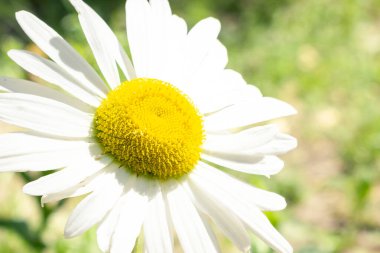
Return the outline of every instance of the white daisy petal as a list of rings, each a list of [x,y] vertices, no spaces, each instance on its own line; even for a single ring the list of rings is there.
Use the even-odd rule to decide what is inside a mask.
[[[126,5],[127,15],[127,29],[130,47],[137,76],[144,77],[156,78],[170,82],[176,82],[178,78],[174,75],[179,75],[177,70],[181,68],[183,49],[183,45],[187,35],[187,27],[185,22],[181,19],[171,14],[170,6],[166,0],[160,0],[150,1],[150,5],[145,1],[128,0]]]
[[[252,85],[248,85],[241,75],[235,71],[229,69],[225,69],[218,72],[213,76],[198,81],[197,86],[202,87],[194,90],[193,99],[195,103],[199,108],[200,111],[207,116],[220,110],[246,100],[254,100],[261,99],[262,95],[258,89],[258,88]],[[212,98],[211,100],[209,94],[213,94]]]
[[[185,56],[184,54],[185,42],[187,38],[187,25],[185,21],[181,18],[175,15],[173,15],[167,19],[166,36],[166,51],[162,50],[165,55],[164,59],[160,59],[166,64],[161,64],[161,70],[158,74],[157,78],[161,79],[170,83],[180,88],[183,86],[184,64]]]
[[[240,128],[249,126],[261,122],[292,115],[296,113],[296,111],[293,107],[286,103],[282,101],[272,98],[268,97],[264,97],[261,99],[247,101],[228,107],[220,111],[204,118],[204,126],[206,131],[213,132],[224,132],[230,130],[235,130]]]
[[[135,0],[127,0],[126,5],[126,21],[128,40],[130,48],[134,66],[138,77],[149,77],[149,70],[151,54],[150,43],[154,43],[150,37],[152,32],[151,11],[151,7],[147,1]]]
[[[212,78],[216,78],[216,82],[215,82],[208,84],[206,89],[213,90],[219,94],[219,91],[231,93],[228,91],[231,91],[249,86],[256,87],[252,85],[247,85],[247,83],[240,73],[231,69],[223,69],[218,75],[214,77],[205,77],[208,79]],[[259,90],[256,88],[249,95],[253,95],[252,99],[256,97],[261,97],[262,95]],[[242,95],[247,94],[247,90],[244,90],[244,93],[240,94],[241,96],[237,97],[233,98],[238,101],[242,99]]]
[[[124,203],[122,197],[113,207],[101,222],[97,230],[97,240],[99,247],[102,252],[109,252],[112,238],[115,229],[117,224],[118,223],[122,205]]]
[[[156,184],[147,179],[140,177],[136,179],[135,183],[129,191],[125,194],[124,199],[124,203],[121,210],[118,224],[116,226],[114,234],[112,240],[111,248],[110,252],[115,253],[125,253],[132,252],[137,238],[139,234],[144,221],[147,209],[149,203],[149,199],[153,197],[156,190]]]
[[[265,215],[257,209],[253,209],[247,210],[239,209],[242,207],[236,207],[236,212],[249,228],[259,237],[268,244],[275,250],[282,253],[292,253],[293,251],[292,247],[289,243],[273,226]]]
[[[284,166],[284,162],[282,160],[275,156],[254,157],[241,155],[235,156],[232,154],[224,156],[224,157],[219,155],[219,157],[214,156],[203,153],[201,156],[202,159],[208,162],[233,170],[250,174],[264,175],[267,176],[273,175],[278,173],[282,170]]]
[[[189,42],[189,46],[194,42],[199,43],[202,39],[204,40],[208,40],[212,41],[212,40],[217,38],[219,34],[221,29],[221,26],[220,21],[214,18],[210,17],[202,20],[197,23],[190,31],[188,37]]]
[[[156,195],[151,199],[149,204],[147,216],[144,223],[144,233],[145,251],[151,253],[169,253],[173,252],[173,245],[172,231],[171,231],[168,219],[168,213],[166,209],[165,203],[160,189],[158,186]]]
[[[270,175],[278,172],[283,166],[283,162],[272,155],[277,155],[282,154],[294,148],[298,144],[294,138],[287,135],[280,134],[278,128],[272,125],[267,125],[253,128],[236,133],[216,135],[211,134],[207,135],[206,141],[202,148],[204,153],[202,156],[204,159],[213,163],[229,168],[244,172]]]
[[[20,155],[16,157],[5,157],[0,154],[0,171],[3,172],[11,171],[15,172],[34,171],[42,171],[53,170],[61,168],[67,166],[67,157],[71,157],[77,153],[77,151],[69,151],[54,151],[39,153],[32,153],[28,154]]]
[[[157,78],[167,81],[171,81],[168,77],[168,72],[172,73],[173,69],[168,68],[174,65],[169,63],[172,61],[172,50],[171,46],[179,47],[173,43],[177,42],[177,30],[178,20],[172,18],[171,11],[167,1],[158,0],[150,3],[143,1],[128,0],[126,5],[127,13],[127,30],[130,48],[137,74],[137,76],[142,77]]]
[[[102,169],[106,167],[112,162],[111,159],[107,157],[103,157],[96,161],[93,157],[88,157],[81,157],[81,160],[77,157],[65,168],[59,171],[40,178],[25,185],[23,189],[24,192],[30,195],[41,196],[54,193],[58,193],[69,189],[85,180]]]
[[[271,125],[260,126],[251,128],[237,133],[217,134],[207,134],[203,148],[204,150],[221,152],[226,151],[242,151],[259,147],[264,145],[268,143],[275,138],[276,134],[280,132],[276,125],[270,124]]]
[[[204,224],[199,214],[183,188],[173,181],[165,183],[165,195],[174,227],[184,252],[188,253],[193,252],[202,253],[202,252],[206,253],[217,252],[217,248],[212,241]]]
[[[168,0],[151,0],[149,1],[152,7],[153,12],[156,13],[157,13],[158,16],[162,16],[160,17],[163,18],[166,16],[171,16],[172,13],[171,10]]]
[[[148,50],[149,56],[149,66],[146,66],[148,72],[146,72],[146,76],[152,78],[163,79],[163,77],[167,68],[168,57],[171,50],[170,45],[172,44],[169,40],[173,31],[169,31],[172,20],[171,17],[171,11],[166,0],[156,0],[154,1],[150,1],[151,9],[146,20],[148,22],[147,25],[146,36],[150,37],[150,41],[148,41],[146,50]]]
[[[54,100],[27,94],[15,93],[2,93],[0,96],[0,120],[10,124],[12,124],[39,132],[66,137],[88,137],[92,124],[93,120],[91,116],[65,104]]]
[[[125,203],[126,193],[131,191],[131,189],[135,186],[137,178],[134,174],[129,174],[124,181],[124,189],[123,194],[115,205],[101,222],[98,228],[97,233],[97,238],[100,248],[104,252],[110,252],[111,248],[113,235],[115,232],[116,228],[119,223],[119,219],[123,212],[122,213]]]
[[[249,150],[246,152],[251,153],[257,155],[280,155],[290,151],[291,150],[297,147],[297,141],[294,137],[284,134],[278,133],[272,141],[271,141],[265,145]]]
[[[221,229],[224,234],[231,239],[232,242],[243,252],[247,252],[250,248],[250,239],[246,230],[244,226],[236,216],[227,210],[218,203],[211,198],[207,197],[205,193],[201,191],[201,188],[193,187],[191,188],[188,183],[189,182],[184,182],[185,187],[189,193],[193,195],[193,200],[197,206],[200,210],[208,215],[216,224],[219,229]]]
[[[279,155],[287,152],[295,148],[297,144],[296,139],[290,136],[281,134],[277,134],[270,140],[262,146],[254,147],[247,147],[239,149],[229,149],[221,147],[220,148],[214,147],[216,148],[208,149],[211,147],[204,147],[204,154],[218,159],[228,160],[243,163],[263,163],[262,159],[266,156]],[[228,141],[223,144],[228,146]]]
[[[85,142],[75,141],[65,141],[34,136],[24,133],[9,133],[0,135],[0,171],[41,171],[61,168],[66,166],[71,162],[66,158],[69,157],[72,159],[77,158],[85,153],[88,149],[89,144]]]
[[[286,207],[286,203],[285,199],[281,196],[277,194],[263,190],[257,188],[247,184],[232,177],[227,174],[220,171],[204,163],[200,162],[199,168],[196,168],[190,177],[203,182],[209,182],[209,189],[214,189],[219,192],[222,196],[225,194],[230,195],[234,198],[239,198],[240,200],[260,208],[261,210],[270,211],[275,211],[284,209]],[[227,184],[230,187],[226,188]]]
[[[111,42],[108,37],[109,34],[104,34],[104,24],[103,20],[88,7],[85,3],[80,0],[70,0],[71,3],[75,8],[79,14],[79,20],[83,31],[91,48],[99,67],[103,74],[107,82],[111,87],[115,87],[120,84],[120,79],[115,59],[109,51],[114,49],[115,47]],[[116,49],[120,47],[117,43],[116,45]]]
[[[219,81],[221,73],[224,73],[224,68],[228,61],[227,52],[225,48],[219,41],[215,40],[215,42],[211,45],[209,50],[204,57],[198,64],[197,67],[186,82],[183,83],[187,85],[182,88],[192,99],[199,109],[203,112],[208,112],[214,109],[212,106],[215,103],[210,103],[210,94],[215,93],[215,91],[222,91],[221,88],[223,87],[214,87],[214,85],[209,85],[209,83],[220,85]],[[223,106],[227,105],[226,104],[227,101],[223,101]],[[236,89],[239,86],[235,86]]]
[[[185,54],[185,69],[186,73],[184,73],[183,80],[186,84],[190,85],[190,80],[196,73],[204,59],[207,58],[208,53],[214,49],[217,37],[220,31],[220,23],[217,19],[211,18],[207,18],[197,23],[189,32],[186,43]]]
[[[43,195],[41,199],[41,204],[43,205],[47,203],[59,201],[63,199],[75,197],[90,193],[96,189],[103,187],[103,182],[107,180],[111,176],[116,172],[115,171],[119,169],[119,164],[113,163],[106,168],[96,173],[82,181],[78,184],[66,190],[59,192],[55,193],[51,193]]]
[[[275,250],[282,253],[292,253],[292,248],[288,242],[281,236],[271,224],[266,217],[252,202],[248,202],[243,198],[246,193],[238,195],[231,192],[236,189],[233,187],[225,188],[226,183],[221,187],[215,188],[209,183],[219,182],[220,177],[218,176],[213,178],[212,181],[203,179],[203,168],[196,173],[192,173],[190,176],[191,184],[201,188],[203,192],[208,193],[210,197],[221,204],[226,208],[234,213],[238,217],[259,237],[271,246]],[[213,175],[216,176],[215,172]],[[196,174],[199,173],[199,176]]]
[[[213,79],[219,75],[221,71],[223,71],[228,62],[227,50],[221,42],[216,39],[210,46],[209,50],[207,52],[198,64],[197,69],[195,69],[190,79],[191,87],[195,92],[200,93],[207,91],[210,87],[214,88],[209,90],[215,90],[216,87],[213,87],[214,86],[205,84],[212,79]],[[215,84],[219,86],[221,84]]]
[[[65,94],[57,90],[55,90],[37,83],[25,80],[12,78],[8,77],[0,77],[0,90],[3,90],[7,92],[21,93],[39,96],[49,98],[66,104],[86,112],[93,112],[94,108],[86,104],[79,100]]]
[[[27,71],[51,83],[56,85],[73,96],[90,105],[96,108],[100,103],[100,99],[88,92],[79,87],[77,83],[71,78],[69,74],[58,65],[56,63],[49,60],[41,57],[34,53],[22,50],[10,50],[8,54],[10,58]]]
[[[198,212],[200,216],[205,227],[209,237],[214,246],[216,252],[221,252],[221,249],[217,238],[211,227],[210,220],[206,215],[207,214],[201,213],[203,212]]]
[[[107,180],[104,180],[102,188],[98,189],[92,193],[79,203],[70,216],[66,224],[65,229],[65,237],[68,238],[74,237],[79,235],[86,231],[94,225],[100,222],[106,214],[114,205],[122,194],[124,187],[124,182],[127,174],[124,171],[120,170],[115,173],[113,173],[113,177],[108,177]]]
[[[79,14],[79,18],[82,28],[91,47],[97,62],[104,76],[111,88],[117,87],[120,83],[120,79],[116,62],[120,64],[128,80],[135,78],[135,75],[133,67],[128,57],[114,34],[101,17],[97,14],[86,4],[81,0],[70,0],[71,3],[76,9]]]
[[[42,21],[32,14],[25,11],[16,12],[16,18],[20,26],[29,37],[33,41],[53,60],[64,69],[73,77],[89,90],[101,97],[103,97],[108,91],[107,87],[102,80],[88,63],[56,32]]]

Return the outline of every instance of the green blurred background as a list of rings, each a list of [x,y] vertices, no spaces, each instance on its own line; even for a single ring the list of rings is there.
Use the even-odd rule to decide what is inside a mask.
[[[288,201],[288,208],[284,211],[268,214],[273,223],[291,242],[296,252],[309,253],[330,252],[361,253],[380,252],[380,59],[380,0],[211,0],[172,0],[171,4],[174,12],[188,21],[190,27],[202,18],[213,16],[221,20],[222,28],[220,39],[228,47],[230,60],[229,67],[242,72],[247,81],[256,85],[268,96],[278,97],[294,105],[300,111],[297,116],[277,121],[285,131],[297,137],[300,146],[295,150],[284,156],[286,167],[280,174],[268,179],[257,176],[249,176],[244,179],[258,186],[284,195]],[[23,183],[40,175],[4,173],[0,175],[0,253],[69,252],[98,253],[94,229],[78,239],[63,240],[63,229],[66,218],[78,199],[40,209],[39,200],[22,194]],[[66,0],[0,0],[0,76],[10,76],[37,80],[16,66],[6,55],[7,50],[14,48],[38,51],[23,33],[15,21],[14,12],[23,9],[35,13],[62,34],[84,57],[94,64],[93,57],[85,41],[73,9]],[[87,0],[90,4],[111,26],[126,46],[124,18],[124,0]],[[252,236],[253,252],[264,253],[273,252]],[[235,248],[227,241],[221,239],[224,252],[236,252]],[[1,123],[0,132],[11,131],[12,127]]]

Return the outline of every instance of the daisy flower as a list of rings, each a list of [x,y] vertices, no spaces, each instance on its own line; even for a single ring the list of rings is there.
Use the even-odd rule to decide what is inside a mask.
[[[0,120],[27,130],[0,135],[0,171],[57,171],[24,185],[24,193],[41,197],[42,204],[82,195],[86,195],[69,216],[65,229],[65,236],[69,238],[81,235],[96,224],[99,248],[104,252],[119,253],[131,252],[140,233],[144,239],[145,253],[173,253],[173,237],[177,237],[185,253],[211,253],[220,251],[210,225],[214,223],[243,253],[250,249],[249,233],[253,233],[279,252],[292,252],[292,247],[273,227],[262,211],[277,211],[286,207],[284,197],[251,186],[224,173],[229,170],[268,176],[279,173],[284,163],[276,156],[296,147],[296,139],[279,132],[275,125],[257,125],[261,122],[294,114],[295,110],[289,104],[273,98],[264,97],[255,86],[247,84],[238,72],[225,68],[228,60],[226,49],[217,38],[221,25],[215,18],[205,18],[188,31],[185,21],[172,13],[167,0],[128,0],[126,4],[126,27],[132,61],[108,26],[90,7],[80,0],[70,0],[78,13],[81,26],[101,72],[102,77],[55,31],[31,13],[22,10],[16,14],[17,21],[28,36],[50,59],[22,50],[10,50],[9,55],[19,66],[49,83],[44,86],[30,81],[0,77]]]

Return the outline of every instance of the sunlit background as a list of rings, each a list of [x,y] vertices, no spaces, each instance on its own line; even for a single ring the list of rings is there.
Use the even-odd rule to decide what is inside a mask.
[[[275,225],[291,243],[297,253],[327,253],[331,252],[360,253],[380,252],[380,1],[374,0],[172,0],[171,4],[174,12],[188,21],[190,27],[203,18],[210,16],[218,18],[222,24],[220,39],[229,50],[229,67],[241,72],[249,83],[257,85],[265,95],[279,98],[293,104],[299,111],[298,115],[278,121],[283,130],[297,137],[300,147],[283,157],[286,163],[284,170],[270,179],[259,176],[235,175],[257,186],[283,194],[289,203],[286,210],[267,214]],[[0,178],[0,253],[51,253],[98,253],[94,228],[78,239],[63,240],[63,230],[66,218],[79,199],[72,200],[41,208],[39,200],[22,194],[22,185],[40,174],[27,174],[1,173]],[[18,26],[14,17],[15,11],[23,9],[35,13],[58,31],[87,59],[95,66],[95,62],[78,23],[76,14],[67,0],[0,0],[0,75],[37,80],[36,77],[27,74],[7,57],[6,52],[13,48],[31,50],[41,54],[39,49],[31,43]],[[110,25],[117,33],[122,43],[127,47],[124,19],[124,0],[87,0],[90,4]],[[252,252],[263,253],[273,252],[252,235]],[[237,252],[233,245],[221,236],[222,252]],[[0,132],[13,131],[13,127],[0,123]]]

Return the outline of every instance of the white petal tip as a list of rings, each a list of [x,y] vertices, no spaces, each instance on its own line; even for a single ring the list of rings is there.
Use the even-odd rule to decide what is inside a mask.
[[[277,116],[284,117],[294,115],[298,113],[296,109],[293,106],[286,102],[272,97],[264,97],[263,99],[269,104],[267,105],[271,105],[275,108],[277,108],[279,115]]]
[[[286,108],[288,112],[288,114],[289,116],[297,114],[298,112],[294,107],[286,102],[282,102],[284,103],[284,108],[286,104]]]
[[[28,184],[24,185],[23,190],[24,193],[30,195],[35,196],[39,196],[40,194],[39,195],[31,185],[29,182]]]
[[[295,138],[293,138],[293,143],[294,141],[292,148],[293,149],[297,147],[298,145],[298,140]]]
[[[11,59],[12,57],[13,56],[16,54],[17,54],[17,50],[13,49],[12,49],[8,51],[7,54]]]
[[[292,138],[290,145],[289,143],[287,148],[286,148],[285,152],[282,152],[285,153],[286,153],[296,148],[297,148],[298,144],[298,141],[294,138],[293,140]],[[282,153],[281,151],[280,154],[282,154]]]
[[[64,229],[64,238],[67,239],[73,238],[79,235],[74,231],[72,231],[71,226],[71,222],[69,217],[69,220],[68,220]]]
[[[64,233],[64,238],[66,239],[70,239],[74,237],[73,235],[66,231]]]
[[[221,26],[221,25],[220,21],[216,18],[212,17],[207,17],[209,18],[205,18],[204,21],[211,22],[215,24],[213,25]]]
[[[213,17],[209,17],[199,22],[208,22],[210,26],[214,26],[214,29],[219,33],[221,29],[221,24],[219,20]]]
[[[15,14],[16,19],[19,23],[21,19],[27,16],[32,15],[32,14],[26,11],[22,10],[21,11],[17,11]]]
[[[287,203],[285,199],[285,198],[282,197],[282,200],[278,202],[277,206],[278,205],[276,209],[277,211],[285,209],[287,207]]]

